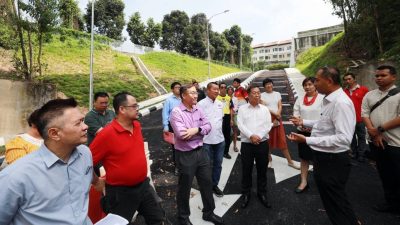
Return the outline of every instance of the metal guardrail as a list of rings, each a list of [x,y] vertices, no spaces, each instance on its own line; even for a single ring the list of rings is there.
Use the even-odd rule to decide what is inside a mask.
[[[168,91],[158,82],[147,68],[140,58],[134,55],[132,55],[132,60],[138,67],[140,71],[149,81],[156,90],[160,96],[161,95],[168,93]]]
[[[169,93],[167,94],[161,95],[151,99],[140,102],[139,103],[139,112],[140,116],[145,116],[156,110],[162,109],[165,99],[169,97],[173,93]],[[206,87],[209,82],[217,82],[234,77],[238,76],[242,74],[249,73],[247,72],[234,72],[236,73],[231,73],[221,76],[204,81],[200,83],[199,82],[199,86],[203,88]],[[250,78],[250,77],[245,80],[242,84]]]

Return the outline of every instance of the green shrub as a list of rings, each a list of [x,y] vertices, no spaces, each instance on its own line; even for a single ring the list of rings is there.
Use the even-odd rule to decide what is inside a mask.
[[[265,68],[269,70],[281,70],[285,68],[289,68],[289,65],[287,64],[270,64],[272,65],[267,65]]]

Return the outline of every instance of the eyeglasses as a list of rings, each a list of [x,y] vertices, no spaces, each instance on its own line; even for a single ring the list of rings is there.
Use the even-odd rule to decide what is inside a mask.
[[[130,107],[136,110],[139,109],[139,105],[137,104],[133,105],[129,105],[131,106],[127,105],[122,107]]]
[[[188,94],[193,95],[198,95],[198,92],[188,92]]]

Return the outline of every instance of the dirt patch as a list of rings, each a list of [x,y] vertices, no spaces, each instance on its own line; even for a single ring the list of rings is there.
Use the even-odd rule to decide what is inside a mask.
[[[16,71],[13,65],[13,51],[0,48],[0,73],[6,73],[4,74],[13,73]]]

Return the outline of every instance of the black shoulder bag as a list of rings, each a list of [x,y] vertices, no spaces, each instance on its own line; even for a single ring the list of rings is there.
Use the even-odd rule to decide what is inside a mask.
[[[372,113],[372,111],[382,104],[386,99],[399,93],[400,92],[400,88],[393,88],[395,89],[391,89],[386,96],[381,99],[377,102],[371,107],[370,113]]]

